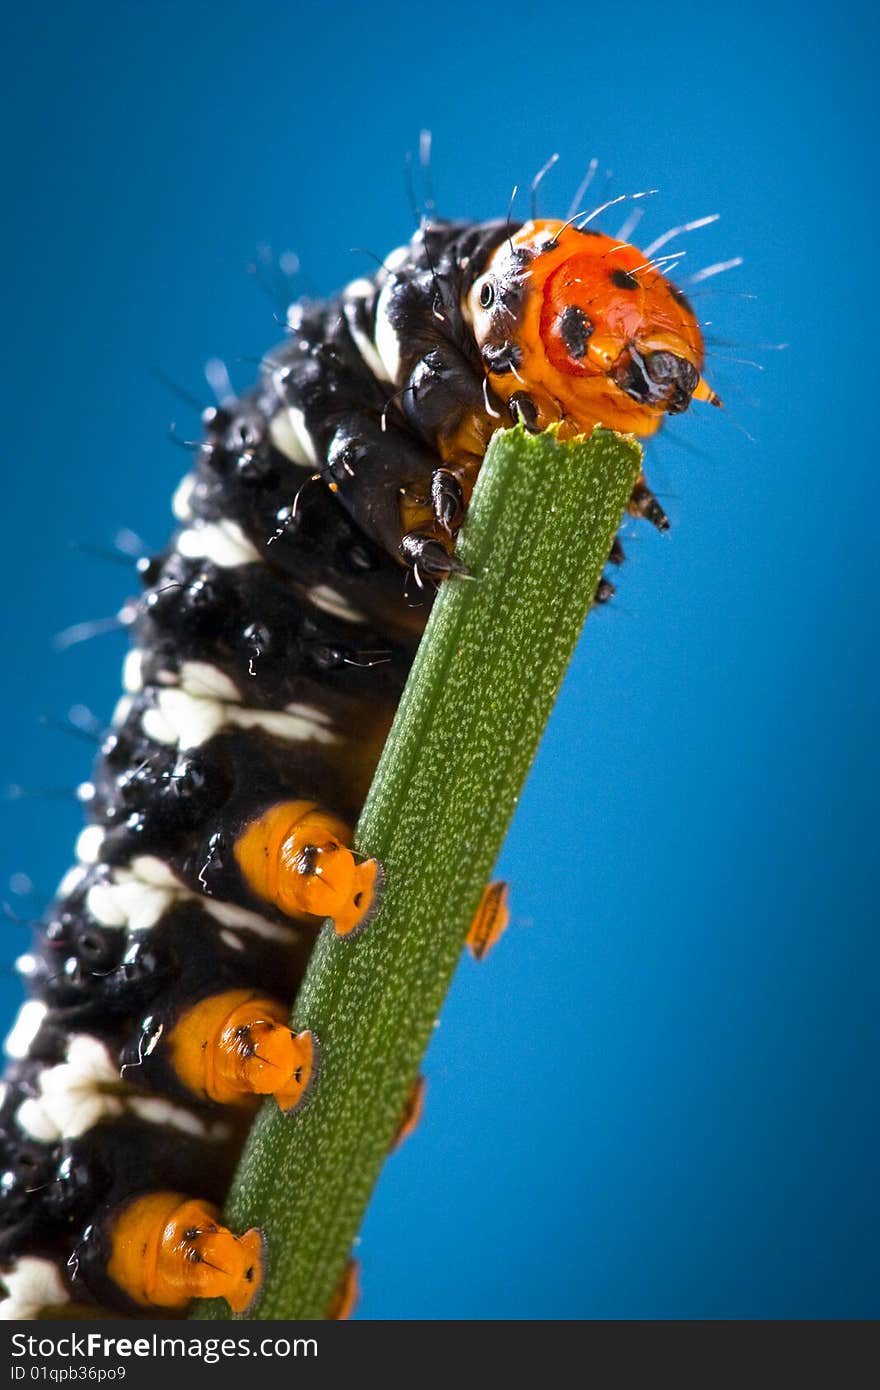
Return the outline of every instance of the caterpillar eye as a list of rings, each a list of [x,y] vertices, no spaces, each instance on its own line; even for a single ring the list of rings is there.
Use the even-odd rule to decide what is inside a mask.
[[[480,288],[479,300],[480,304],[483,309],[489,309],[492,305],[494,301],[495,295],[494,287],[491,281],[486,280]]]

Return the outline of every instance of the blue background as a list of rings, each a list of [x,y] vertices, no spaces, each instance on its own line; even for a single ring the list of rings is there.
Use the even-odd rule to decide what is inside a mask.
[[[105,544],[126,524],[157,547],[168,533],[168,497],[187,459],[166,437],[169,420],[193,438],[198,420],[148,374],[157,365],[208,402],[200,364],[221,355],[242,387],[279,334],[271,305],[244,272],[258,245],[295,250],[304,266],[298,292],[327,292],[366,269],[412,231],[402,166],[423,125],[434,130],[434,176],[441,213],[478,218],[499,215],[554,150],[562,156],[541,195],[547,213],[563,214],[592,154],[614,173],[593,200],[655,186],[641,242],[686,219],[720,210],[723,221],[690,237],[678,275],[741,252],[747,262],[694,301],[718,339],[709,371],[729,410],[693,409],[649,455],[649,473],[674,521],[669,538],[631,524],[617,601],[590,619],[499,865],[512,884],[513,928],[485,966],[462,965],[428,1060],[428,1111],[418,1135],[387,1165],[363,1232],[363,1318],[858,1317],[878,1314],[875,856],[877,787],[873,280],[877,269],[868,142],[875,22],[866,7],[743,3],[688,13],[651,5],[558,7],[522,0],[516,6],[185,3],[41,5],[7,17],[4,286],[8,299],[4,377],[3,720],[7,780],[34,788],[72,786],[88,773],[89,749],[37,722],[81,700],[106,718],[115,700],[124,639],[112,635],[55,655],[50,636],[69,623],[114,612],[134,578],[71,544]],[[69,801],[32,799],[3,806],[2,875],[29,874],[37,910],[67,865],[80,810]],[[6,929],[3,962],[24,946],[25,932]],[[11,1014],[19,986],[6,977],[3,1007]],[[785,354],[755,346],[785,340]]]

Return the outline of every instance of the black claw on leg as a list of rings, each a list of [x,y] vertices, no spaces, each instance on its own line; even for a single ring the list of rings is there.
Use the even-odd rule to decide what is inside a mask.
[[[631,510],[636,514],[648,520],[660,531],[669,531],[670,524],[667,515],[646,483],[640,480],[636,483],[631,498]]]
[[[431,501],[433,512],[438,524],[446,533],[451,535],[463,518],[465,506],[461,487],[454,475],[446,469],[436,469],[431,478]]]
[[[597,605],[601,605],[607,603],[614,595],[616,591],[614,584],[603,576],[598,583],[595,593],[593,602]]]
[[[456,557],[449,552],[443,542],[429,535],[417,532],[409,532],[403,536],[400,546],[401,556],[412,570],[417,584],[421,586],[426,579],[439,582],[453,574],[468,575],[469,571]]]
[[[609,556],[609,563],[619,566],[623,564],[626,556],[618,534],[614,539]]]

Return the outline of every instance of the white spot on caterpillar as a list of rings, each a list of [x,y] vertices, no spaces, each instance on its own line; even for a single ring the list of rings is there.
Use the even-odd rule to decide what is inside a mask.
[[[112,870],[110,879],[97,882],[89,888],[86,898],[86,908],[101,926],[111,928],[127,928],[134,931],[152,928],[180,894],[186,890],[169,866],[155,856],[137,856],[128,867],[117,867]]]
[[[28,1056],[32,1044],[46,1016],[47,1006],[38,1000],[29,1000],[21,1005],[14,1024],[6,1040],[4,1048],[6,1054],[10,1059],[20,1060]]]
[[[103,927],[147,930],[155,926],[167,910],[183,901],[195,902],[225,927],[252,932],[268,939],[290,940],[290,928],[274,923],[251,911],[192,891],[183,884],[168,865],[155,856],[137,856],[128,867],[117,867],[112,870],[110,880],[92,885],[86,899],[86,907]],[[17,967],[22,974],[29,974],[33,964],[31,957],[21,957]],[[243,950],[242,944],[230,931],[222,934],[227,944]]]
[[[159,1098],[147,1098],[132,1093],[121,1080],[116,1063],[105,1045],[89,1034],[73,1034],[68,1043],[66,1061],[42,1071],[37,1080],[38,1095],[22,1102],[16,1113],[17,1124],[33,1138],[48,1143],[80,1137],[102,1120],[131,1112],[149,1122],[169,1126],[183,1132],[212,1139],[224,1138],[229,1132],[226,1125],[208,1125],[184,1106]]]
[[[124,661],[122,678],[124,690],[131,695],[143,690],[143,652],[137,648],[132,648],[127,654]]]
[[[290,927],[275,923],[255,913],[232,904],[213,899],[200,900],[201,905],[207,913],[217,921],[227,926],[249,931],[266,939],[290,941]]]
[[[345,597],[328,585],[322,584],[315,586],[307,592],[311,602],[321,611],[333,616],[350,622],[362,624],[367,621],[366,616],[347,601]]]
[[[57,888],[56,896],[60,898],[66,897],[73,893],[81,884],[87,871],[81,863],[71,867],[63,876]]]
[[[282,711],[262,710],[195,696],[180,688],[159,690],[156,705],[144,712],[142,723],[144,733],[157,742],[186,750],[197,747],[213,738],[225,727],[259,728],[274,736],[289,742],[317,741],[323,743],[336,742],[339,736],[327,726],[326,715],[302,705],[292,705]]]
[[[32,1256],[22,1256],[15,1260],[9,1269],[0,1276],[5,1287],[7,1296],[0,1301],[0,1320],[34,1320],[44,1309],[57,1306],[71,1301],[60,1271],[52,1261]]]
[[[178,687],[197,698],[205,698],[237,703],[241,701],[241,695],[234,681],[218,668],[206,662],[196,661],[183,661],[178,671],[163,669],[156,674],[155,683],[167,687]]]
[[[82,864],[93,864],[99,862],[101,855],[101,849],[104,837],[104,831],[102,827],[97,825],[88,825],[80,833],[76,842],[76,856]]]
[[[176,889],[159,887],[145,881],[130,870],[120,868],[113,870],[113,879],[93,884],[89,889],[86,898],[87,909],[99,924],[108,928],[126,928],[133,931],[150,929],[157,923],[175,899]]]
[[[298,702],[292,702],[285,707],[287,713],[308,720],[314,724],[332,728],[333,724],[332,716],[325,710]]]
[[[241,699],[238,688],[232,679],[216,667],[206,662],[194,661],[186,661],[181,664],[179,675],[180,686],[190,694],[197,697],[212,697],[216,699],[238,703]]]
[[[372,373],[381,380],[393,381],[387,374],[385,364],[377,349],[363,330],[353,321],[349,326],[352,338],[363,360]]]
[[[180,880],[169,865],[156,856],[148,855],[141,855],[134,858],[131,862],[131,871],[135,877],[148,884],[155,887],[168,888],[177,891],[182,887]]]
[[[215,1142],[228,1138],[231,1128],[222,1122],[206,1123],[186,1108],[161,1098],[133,1097],[126,1101],[126,1108],[147,1122],[169,1127]]]
[[[113,712],[111,723],[114,728],[122,726],[126,721],[131,711],[133,701],[130,696],[125,695],[118,700]]]
[[[215,700],[195,697],[177,687],[158,691],[156,705],[143,711],[142,726],[145,735],[161,744],[186,749],[197,747],[213,738],[226,723],[226,712],[223,704]]]
[[[78,1138],[105,1116],[122,1114],[122,1102],[111,1090],[119,1085],[118,1071],[104,1045],[95,1038],[79,1033],[69,1039],[66,1062],[45,1069],[37,1076],[38,1095],[23,1101],[16,1113],[18,1125],[33,1138],[48,1143],[64,1138]]]
[[[24,978],[26,978],[35,974],[37,966],[36,960],[32,953],[28,952],[18,957],[15,962],[14,970]]]
[[[399,337],[388,316],[391,300],[395,287],[395,280],[391,278],[384,283],[377,305],[374,335],[375,346],[383,366],[382,377],[394,385],[398,384],[401,367],[401,351]]]
[[[405,244],[396,248],[385,257],[382,264],[385,270],[389,272],[394,272],[408,260],[410,256],[410,249],[409,245]]]
[[[172,500],[172,511],[175,518],[184,523],[190,521],[193,516],[191,501],[197,478],[191,472],[183,477],[174,493]]]
[[[219,932],[219,939],[230,948],[237,951],[245,950],[244,944],[238,936],[234,932],[224,929]]]
[[[375,292],[375,286],[373,282],[365,277],[360,277],[355,280],[350,282],[344,291],[344,298],[363,299],[369,298]]]
[[[350,283],[344,293],[344,300],[347,324],[353,340],[365,364],[372,373],[382,379],[387,379],[384,364],[375,346],[358,322],[356,306],[350,301],[367,300],[375,294],[375,287],[369,279],[361,278]],[[351,312],[348,311],[351,303]]]
[[[272,735],[288,742],[306,742],[333,743],[339,741],[339,734],[327,727],[323,717],[319,720],[314,717],[314,712],[303,706],[290,706],[284,711],[264,711],[245,707],[233,708],[228,711],[230,723],[243,728],[259,728]],[[303,713],[293,713],[293,709],[302,710]]]
[[[318,463],[318,456],[313,439],[307,428],[302,410],[294,406],[282,406],[270,421],[269,432],[273,444],[288,460],[301,467],[315,469]]]
[[[252,563],[261,563],[263,558],[236,521],[226,518],[211,522],[205,522],[184,530],[177,536],[176,547],[179,553],[187,558],[208,560],[221,568],[233,568]]]

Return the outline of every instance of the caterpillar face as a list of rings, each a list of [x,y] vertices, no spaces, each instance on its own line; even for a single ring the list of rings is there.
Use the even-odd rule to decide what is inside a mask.
[[[635,247],[594,232],[549,220],[529,222],[500,244],[467,294],[464,308],[494,392],[508,400],[524,391],[536,409],[535,429],[559,422],[563,436],[590,431],[596,423],[645,437],[655,433],[666,414],[680,414],[695,399],[721,404],[702,376],[704,347],[698,323],[684,295]]]

